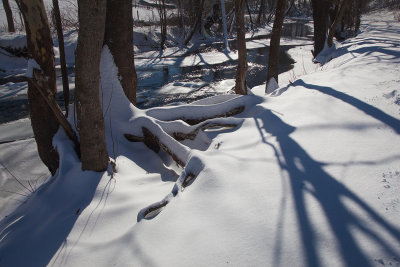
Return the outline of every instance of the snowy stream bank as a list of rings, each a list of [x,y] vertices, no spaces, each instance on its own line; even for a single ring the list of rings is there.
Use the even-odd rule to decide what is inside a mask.
[[[60,131],[55,141],[62,157],[59,173],[40,188],[12,213],[0,222],[0,265],[24,266],[31,265],[78,266],[82,265],[103,266],[227,266],[400,266],[400,102],[400,23],[395,21],[391,13],[382,11],[363,17],[360,35],[339,45],[330,62],[319,68],[311,62],[310,45],[297,46],[287,52],[300,64],[280,76],[280,89],[265,97],[263,85],[253,88],[253,96],[217,96],[187,105],[138,110],[128,104],[118,83],[114,66],[109,54],[103,51],[102,64],[103,89],[110,105],[106,135],[109,151],[118,143],[118,149],[110,156],[116,159],[118,172],[107,171],[103,173],[83,172],[64,134]],[[168,129],[168,119],[181,113],[191,117],[193,110],[204,112],[204,116],[218,111],[221,106],[233,107],[240,104],[245,110],[233,118],[226,118],[226,122],[235,122],[236,127],[201,131],[197,138],[173,145],[185,157],[186,167],[178,169],[166,154],[153,152],[141,143],[129,143],[122,135],[128,131],[138,135],[135,123],[159,123]],[[140,212],[156,203],[165,203],[158,212],[147,218],[140,217]],[[195,175],[185,188],[182,181],[189,173]],[[192,128],[177,121],[173,121],[182,130]]]

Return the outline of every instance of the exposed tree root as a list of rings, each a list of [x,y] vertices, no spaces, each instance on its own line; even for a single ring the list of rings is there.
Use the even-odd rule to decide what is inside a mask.
[[[142,129],[144,137],[144,143],[151,149],[156,152],[158,152],[159,148],[160,148],[165,152],[172,157],[172,158],[179,166],[184,167],[187,163],[179,157],[173,150],[173,149],[169,147],[165,144],[160,141],[158,137],[153,134],[150,130],[145,127],[142,127]]]
[[[200,159],[192,156],[191,148],[179,142],[186,140],[195,140],[200,131],[211,129],[223,129],[236,127],[242,123],[243,119],[227,117],[239,114],[246,109],[241,98],[234,98],[227,101],[220,103],[205,105],[182,106],[170,108],[159,108],[147,110],[144,116],[137,117],[132,123],[135,127],[134,133],[125,133],[124,135],[127,140],[133,142],[142,142],[149,148],[157,153],[162,150],[170,156],[176,163],[180,167],[185,168],[175,185],[171,193],[162,200],[143,209],[138,214],[137,221],[144,219],[151,219],[158,215],[161,211],[179,191],[183,191],[187,187],[192,184],[203,165]]]
[[[182,141],[187,139],[194,140],[197,136],[200,130],[204,130],[216,128],[234,128],[239,125],[238,124],[228,123],[224,124],[224,123],[211,122],[207,122],[203,124],[202,124],[196,128],[196,129],[189,133],[178,132],[174,132],[173,135],[174,138],[179,141]]]
[[[188,173],[184,179],[181,186],[181,191],[189,185],[190,185],[190,183],[194,180],[196,176],[192,173]]]
[[[195,125],[204,121],[215,118],[221,118],[233,116],[239,114],[243,112],[245,108],[244,106],[239,106],[241,107],[237,107],[227,112],[219,114],[215,116],[209,117],[205,117],[193,119],[187,119],[184,117],[183,117],[180,119],[191,125]]]
[[[158,120],[163,121],[174,121],[181,120],[185,122],[190,125],[194,125],[213,118],[221,118],[233,116],[238,114],[244,111],[245,107],[245,103],[242,97],[234,97],[234,98],[221,102],[213,104],[205,104],[184,105],[173,107],[169,107],[153,108],[146,111],[146,115]]]
[[[138,117],[134,123],[136,128],[142,129],[142,135],[127,133],[123,134],[128,141],[135,142],[142,142],[154,152],[158,153],[160,149],[167,153],[177,164],[178,166],[185,167],[189,158],[191,149],[177,141],[190,140],[194,140],[200,131],[215,128],[233,128],[238,126],[242,121],[241,119],[227,118],[231,116],[236,115],[244,111],[245,107],[241,98],[235,98],[224,102],[211,105],[181,106],[167,109],[163,108],[152,109],[147,111],[146,116]],[[188,111],[198,112],[191,114],[189,118],[185,117],[176,113],[182,113],[189,117]],[[168,112],[176,116],[167,116]],[[199,114],[197,118],[195,114]],[[169,110],[169,112],[164,111]]]
[[[138,213],[137,220],[138,222],[142,220],[143,219],[151,219],[158,215],[162,210],[170,201],[173,197],[177,195],[180,190],[181,192],[187,187],[195,180],[196,176],[196,175],[191,172],[189,172],[184,176],[183,180],[177,182],[174,187],[171,193],[168,195],[162,200],[158,202],[154,203],[143,209]]]
[[[169,202],[169,200],[167,199],[164,199],[164,200],[153,204],[144,209],[143,209],[138,213],[137,220],[138,222],[143,219],[150,219],[154,217],[160,213],[163,207],[165,207]]]

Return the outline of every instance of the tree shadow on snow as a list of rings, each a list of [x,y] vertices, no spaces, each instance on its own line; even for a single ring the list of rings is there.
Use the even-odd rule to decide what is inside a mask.
[[[291,133],[295,131],[295,127],[287,124],[270,110],[263,110],[261,114],[254,118],[259,129],[263,142],[270,146],[274,149],[278,163],[283,171],[288,174],[290,187],[294,198],[295,210],[300,231],[300,239],[303,247],[307,266],[322,266],[318,252],[318,237],[317,231],[314,227],[310,208],[306,202],[306,197],[310,195],[319,203],[328,224],[334,235],[339,254],[347,266],[371,266],[372,259],[364,252],[356,239],[356,229],[388,254],[392,255],[394,260],[399,260],[400,256],[382,234],[373,229],[382,229],[400,244],[400,232],[386,221],[365,202],[323,169],[324,164],[312,158],[295,140],[290,137]],[[277,240],[275,240],[275,253],[272,266],[280,266],[280,252],[282,243],[280,239],[281,234],[277,232]],[[368,224],[363,220],[344,203],[344,199],[353,204],[368,217]],[[344,99],[360,106],[370,113],[376,114],[375,110],[368,108],[347,95]],[[267,141],[263,133],[264,131],[277,138],[278,148]],[[283,221],[283,208],[282,208],[279,222]],[[383,120],[388,121],[383,115],[376,115]]]
[[[375,107],[360,100],[354,97],[329,87],[305,83],[302,79],[298,79],[292,86],[302,86],[308,89],[316,90],[320,92],[338,99],[346,103],[351,105],[356,108],[368,115],[380,121],[388,126],[394,130],[398,134],[400,134],[400,120],[397,119]]]
[[[71,172],[63,177],[51,177],[52,180],[42,186],[20,206],[12,213],[0,222],[0,266],[46,266],[54,256],[58,250],[63,248],[68,241],[67,238],[82,211],[91,203],[103,173],[94,173],[88,177],[81,177],[75,173]]]

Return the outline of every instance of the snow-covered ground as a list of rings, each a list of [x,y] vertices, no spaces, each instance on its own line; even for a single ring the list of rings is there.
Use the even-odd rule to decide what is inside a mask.
[[[380,11],[363,17],[361,31],[358,36],[339,45],[331,61],[320,68],[311,62],[310,44],[294,47],[289,52],[298,62],[294,69],[280,76],[280,88],[270,95],[264,95],[264,85],[253,89],[254,96],[217,96],[187,105],[139,110],[128,104],[117,81],[112,60],[107,50],[103,51],[101,72],[104,92],[106,131],[110,156],[116,160],[117,172],[110,169],[105,173],[81,172],[80,164],[61,130],[54,141],[61,155],[60,171],[0,222],[0,265],[9,266],[83,266],[331,266],[400,266],[400,23],[395,21],[391,12]],[[137,125],[150,126],[157,122],[166,131],[188,131],[192,128],[179,122],[165,122],[178,115],[188,118],[200,113],[204,116],[238,105],[245,107],[245,111],[233,118],[218,119],[237,127],[201,131],[196,139],[172,143],[173,148],[186,163],[186,168],[179,168],[163,153],[157,154],[141,143],[131,143],[124,138],[123,133],[141,134]],[[18,152],[23,159],[10,160],[11,152],[0,152],[16,168],[23,162],[38,166],[29,159],[31,140],[20,140],[28,148]],[[168,203],[145,217],[143,211],[155,203]],[[183,186],[185,178],[194,176],[193,180]],[[152,129],[161,135],[161,127]]]

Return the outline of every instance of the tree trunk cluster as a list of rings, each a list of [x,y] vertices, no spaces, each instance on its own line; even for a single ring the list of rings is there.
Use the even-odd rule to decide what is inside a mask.
[[[313,12],[314,28],[314,47],[313,54],[315,58],[324,48],[326,42],[329,47],[331,47],[333,43],[333,37],[343,38],[357,34],[360,24],[361,11],[367,4],[369,0],[311,0]]]

